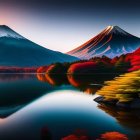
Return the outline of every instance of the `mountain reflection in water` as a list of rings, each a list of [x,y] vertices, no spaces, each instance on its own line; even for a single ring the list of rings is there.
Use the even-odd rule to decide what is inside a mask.
[[[0,118],[5,118],[14,113],[28,104],[39,97],[45,94],[56,90],[61,89],[61,86],[66,85],[70,85],[83,92],[91,94],[95,94],[96,91],[101,88],[102,85],[98,84],[100,81],[101,80],[96,81],[95,79],[90,76],[75,76],[67,75],[69,76],[63,75],[56,75],[40,74],[34,75],[36,74],[0,74]],[[98,85],[93,85],[90,83],[94,83],[97,84]],[[101,83],[103,83],[102,80]]]
[[[66,140],[70,139],[71,140],[75,139],[80,140],[79,134],[73,132],[76,130],[83,130],[87,132],[87,134],[82,134],[81,138],[84,138],[88,140],[113,140],[108,138],[114,136],[119,137],[119,140],[128,140],[127,136],[135,140],[139,140],[140,136],[139,134],[140,130],[139,117],[139,111],[135,110],[131,111],[123,110],[118,110],[109,106],[99,105],[92,100],[98,95],[94,94],[104,87],[104,82],[113,79],[115,75],[102,74],[90,75],[66,75],[30,74],[0,74],[0,118],[6,121],[0,127],[0,139],[7,138],[16,140],[16,137],[21,140],[23,139],[30,140],[60,140],[58,139]],[[19,134],[14,132],[19,131]]]
[[[43,95],[56,89],[49,84],[47,83],[41,83],[36,77],[36,75],[32,74],[0,74],[0,118],[5,118],[14,113],[28,104],[39,97]]]

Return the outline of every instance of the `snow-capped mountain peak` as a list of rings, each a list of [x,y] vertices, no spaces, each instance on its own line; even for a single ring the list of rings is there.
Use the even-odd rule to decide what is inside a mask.
[[[25,38],[21,36],[21,35],[17,33],[7,26],[5,25],[0,25],[0,37],[6,37],[20,39],[25,39]]]
[[[119,55],[124,54],[131,52],[139,47],[140,47],[140,38],[137,37],[125,31],[119,27],[117,26],[107,26],[104,30],[97,35],[86,42],[80,46],[68,52],[67,54],[78,57],[82,59],[89,59],[96,56],[101,56],[105,55],[109,57],[121,56]]]
[[[7,26],[3,25],[1,25],[0,28],[0,66],[7,67],[36,67],[40,66],[49,65],[53,63],[60,62],[71,62],[79,60],[77,59],[79,58],[73,57],[69,55],[54,51],[51,50],[43,47],[25,38],[17,33]]]
[[[122,29],[118,26],[107,26],[107,28],[105,29],[107,32],[107,34],[117,34],[128,35],[130,33],[128,33]]]

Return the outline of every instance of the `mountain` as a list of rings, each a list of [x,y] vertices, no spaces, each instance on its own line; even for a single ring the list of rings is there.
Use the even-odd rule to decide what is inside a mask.
[[[45,65],[50,64],[56,62],[69,62],[73,61],[78,60],[78,58],[65,54],[47,49],[36,44],[17,33],[7,26],[3,25],[1,25],[0,28],[0,66],[7,66],[26,67],[33,67]]]
[[[139,46],[140,48],[140,38],[139,38],[128,33],[119,27],[117,26],[108,26],[108,27],[96,36],[91,39],[82,45],[75,49],[67,53],[67,54],[78,57],[82,59],[89,59],[96,56],[101,56],[105,55],[111,58],[116,57],[114,56],[119,56],[122,54],[124,54],[132,52],[138,48]]]

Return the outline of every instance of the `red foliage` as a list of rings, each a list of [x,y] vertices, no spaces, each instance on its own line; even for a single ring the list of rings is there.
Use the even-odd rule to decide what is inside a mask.
[[[135,71],[140,69],[140,66],[134,66],[127,71]]]
[[[138,49],[134,52],[130,54],[127,54],[125,60],[130,62],[131,64],[131,68],[127,71],[134,71],[140,69],[140,48]]]
[[[46,72],[50,72],[55,66],[56,65],[50,65],[47,70]]]
[[[89,140],[88,136],[78,136],[74,134],[72,134],[70,135],[65,137],[60,140]]]
[[[97,140],[128,140],[128,137],[124,134],[117,132],[107,132],[103,134],[101,134],[100,138],[96,139]],[[84,135],[80,134],[82,135],[72,134],[70,135],[65,137],[60,140],[90,140],[90,139],[87,135],[83,134]]]
[[[115,57],[111,60],[111,64],[115,64],[119,59],[119,57]]]
[[[55,65],[51,64],[53,65],[39,67],[37,70],[37,73],[47,73],[53,69]]]
[[[109,132],[102,134],[100,138],[96,140],[128,140],[127,136],[118,132]]]
[[[79,63],[72,64],[68,70],[68,73],[81,73],[87,70],[93,71],[92,70],[94,71],[96,67],[96,63],[94,62],[89,62],[91,61],[87,62]]]
[[[43,67],[39,67],[37,70],[37,73],[45,73],[49,67],[50,66],[41,66]]]

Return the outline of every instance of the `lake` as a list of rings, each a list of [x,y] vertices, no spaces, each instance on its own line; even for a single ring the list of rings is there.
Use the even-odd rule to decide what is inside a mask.
[[[60,139],[68,140],[68,138],[72,140],[72,136],[75,135],[79,137],[82,135],[88,137],[87,139],[95,140],[101,137],[101,135],[110,132],[117,132],[126,135],[129,139],[138,140],[140,139],[140,111],[136,110],[119,110],[112,107],[98,104],[93,100],[99,95],[95,95],[97,91],[104,86],[104,81],[107,80],[113,79],[114,75],[87,75],[75,77],[70,75],[66,76],[62,75],[57,75],[51,76],[43,74],[4,74],[0,74],[0,140],[62,140]]]

